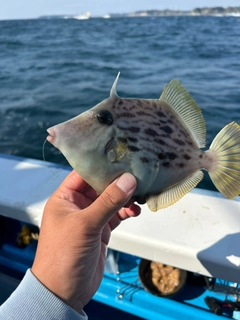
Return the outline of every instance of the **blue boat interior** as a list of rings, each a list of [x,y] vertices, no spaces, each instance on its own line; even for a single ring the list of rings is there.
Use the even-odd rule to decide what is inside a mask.
[[[170,298],[156,296],[144,289],[139,277],[139,264],[141,260],[139,257],[112,250],[109,250],[103,279],[99,289],[85,309],[90,319],[94,320],[105,319],[124,319],[128,320],[141,319],[193,319],[194,312],[194,319],[216,319],[216,313],[222,318],[230,318],[237,319],[239,312],[235,303],[240,292],[240,287],[236,284],[227,282],[220,279],[215,279],[203,276],[196,273],[188,272],[186,284],[180,292]],[[8,217],[0,216],[0,303],[3,303],[17,286],[23,277],[27,269],[30,268],[33,262],[37,245],[37,241],[32,241],[30,244],[20,247],[17,240],[22,228],[23,223]],[[39,233],[38,227],[29,224],[28,227],[32,232]]]

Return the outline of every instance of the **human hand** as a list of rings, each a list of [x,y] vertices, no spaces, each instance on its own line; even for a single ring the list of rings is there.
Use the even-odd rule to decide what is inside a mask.
[[[72,171],[53,194],[49,199],[45,207],[41,227],[38,246],[35,259],[32,268],[33,274],[52,292],[75,310],[79,312],[90,300],[99,287],[103,275],[106,256],[107,245],[110,239],[111,231],[119,225],[121,221],[140,214],[140,207],[134,204],[127,208],[122,208],[128,201],[131,197],[136,187],[136,180],[131,174],[126,173],[112,183],[100,196],[80,177],[76,171]]]

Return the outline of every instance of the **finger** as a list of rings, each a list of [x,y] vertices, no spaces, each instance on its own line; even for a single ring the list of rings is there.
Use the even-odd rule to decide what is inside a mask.
[[[141,207],[138,205],[134,203],[130,205],[129,208],[122,208],[118,213],[119,218],[120,220],[124,220],[130,217],[134,217],[138,216],[141,212]]]
[[[116,212],[118,212],[127,202],[130,199],[136,188],[137,184],[135,177],[129,173],[125,173],[117,179],[107,187],[103,193],[95,200],[91,206],[91,210],[92,214],[88,214],[88,220],[91,225],[96,227],[100,229],[104,227]]]
[[[65,188],[73,190],[79,192],[83,191],[88,185],[82,178],[74,169],[68,176],[64,179],[59,188]]]
[[[88,185],[82,192],[85,196],[93,201],[99,196],[97,192],[91,187]]]
[[[122,221],[127,219],[130,217],[136,217],[141,213],[141,209],[138,205],[134,204],[133,204],[128,208],[124,208],[120,209],[118,213],[113,216],[110,220],[109,223],[112,232],[121,222]]]

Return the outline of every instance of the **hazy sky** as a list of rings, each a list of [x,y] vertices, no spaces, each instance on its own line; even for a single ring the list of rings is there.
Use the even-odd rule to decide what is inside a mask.
[[[0,0],[0,19],[10,19],[33,18],[43,15],[64,14],[82,14],[88,11],[90,12],[92,16],[100,16],[109,13],[120,13],[131,12],[139,10],[156,9],[164,9],[189,10],[198,7],[207,7],[220,6],[224,7],[235,6],[240,6],[240,1],[230,0],[174,0],[165,0],[161,1],[157,0]]]

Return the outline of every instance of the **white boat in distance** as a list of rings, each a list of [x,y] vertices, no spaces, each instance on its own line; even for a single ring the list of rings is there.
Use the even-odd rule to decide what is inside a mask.
[[[106,14],[102,17],[106,19],[110,18],[112,17],[108,14]]]
[[[91,15],[90,12],[86,12],[85,14],[81,14],[76,16],[73,16],[74,19],[81,20],[85,20],[89,19]]]

